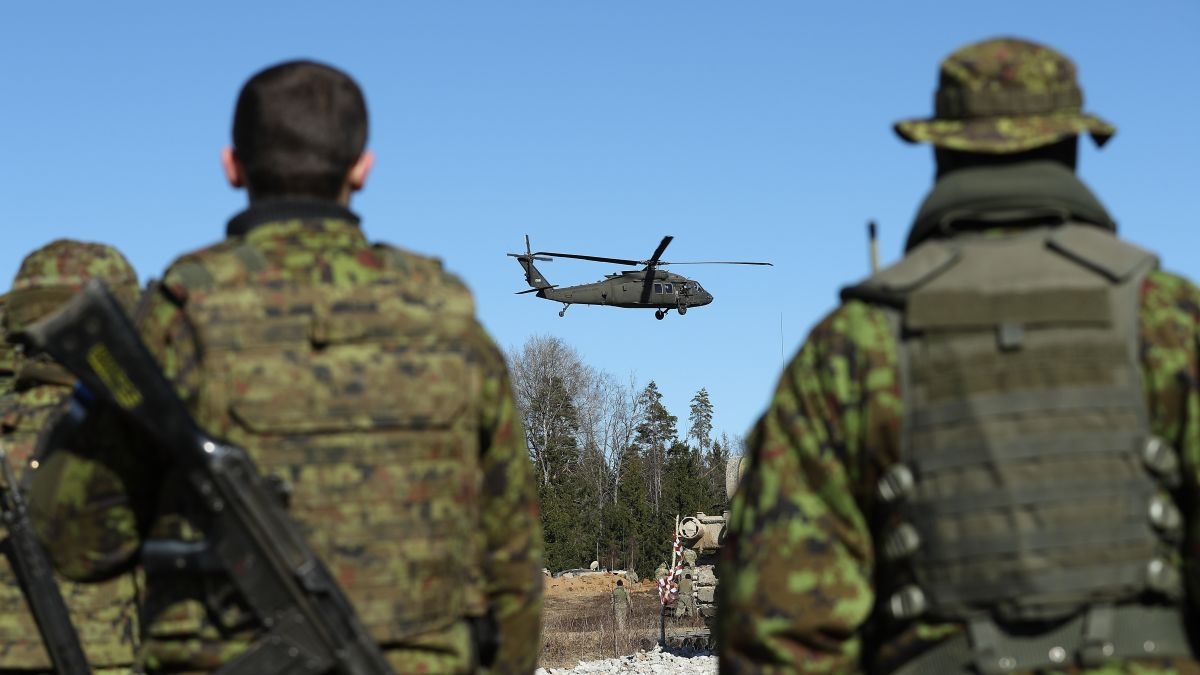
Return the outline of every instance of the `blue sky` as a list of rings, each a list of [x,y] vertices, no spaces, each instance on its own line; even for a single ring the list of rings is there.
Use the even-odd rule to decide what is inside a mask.
[[[924,146],[905,146],[889,130],[893,120],[929,114],[939,59],[967,41],[1016,34],[1059,47],[1078,63],[1088,109],[1117,124],[1120,132],[1102,152],[1082,143],[1081,174],[1113,213],[1127,238],[1160,252],[1166,267],[1197,278],[1198,244],[1200,4],[1190,0],[1144,3],[1062,0],[1051,2],[763,2],[210,2],[8,3],[0,13],[0,191],[6,207],[0,278],[11,279],[23,254],[58,236],[104,241],[121,247],[145,279],[159,274],[174,256],[221,238],[225,221],[244,206],[245,196],[223,184],[218,163],[239,85],[257,69],[293,57],[315,58],[349,70],[366,90],[378,163],[366,190],[353,200],[370,237],[441,257],[474,288],[481,318],[502,346],[514,346],[535,334],[558,335],[600,370],[657,382],[683,427],[690,397],[702,386],[712,394],[717,429],[742,434],[765,407],[783,362],[836,300],[837,288],[867,274],[865,222],[879,220],[884,261],[898,257],[910,219],[932,180],[931,152]],[[519,268],[505,253],[518,250],[528,232],[536,248],[618,257],[647,258],[665,233],[677,237],[663,259],[770,259],[775,268],[679,267],[715,294],[715,304],[658,322],[650,312],[573,306],[561,320],[555,303],[512,294],[525,286]],[[599,280],[615,266],[558,260],[541,268],[554,284]]]

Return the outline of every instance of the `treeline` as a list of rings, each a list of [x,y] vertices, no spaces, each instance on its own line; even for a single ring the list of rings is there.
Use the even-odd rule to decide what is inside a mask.
[[[577,351],[556,337],[536,336],[508,355],[518,405],[522,414],[531,458],[536,472],[546,544],[546,566],[555,571],[586,566],[595,559],[604,567],[633,569],[647,577],[670,553],[675,517],[700,511],[719,513],[726,508],[725,473],[728,457],[741,454],[741,439],[713,438],[713,407],[706,388],[699,389],[691,400],[682,438],[679,432],[679,418],[668,411],[653,379],[642,387],[632,376],[625,383],[584,363]]]

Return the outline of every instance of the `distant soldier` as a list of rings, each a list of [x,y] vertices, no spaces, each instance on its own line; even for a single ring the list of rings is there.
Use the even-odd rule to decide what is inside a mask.
[[[2,323],[5,335],[11,335],[58,308],[93,278],[104,281],[128,312],[135,305],[139,288],[135,272],[123,256],[113,248],[99,244],[59,239],[33,252],[23,260],[6,301]],[[69,395],[75,378],[45,357],[25,357],[2,341],[7,395],[0,400],[0,438],[14,474],[20,479],[47,460],[35,454],[41,432],[61,411],[64,399]],[[126,572],[100,584],[81,584],[59,579],[59,587],[90,664],[96,673],[130,671],[137,642],[136,587],[132,572]],[[36,624],[6,558],[0,555],[0,672],[7,674],[47,672],[51,666],[50,656],[43,647]],[[137,529],[132,512],[112,513],[111,527]],[[70,526],[83,526],[83,518]]]
[[[1193,637],[1199,526],[1200,292],[1191,281],[1159,269],[1156,256],[1117,237],[1117,223],[1076,173],[1080,133],[1105,143],[1116,128],[1084,110],[1074,63],[1050,47],[1005,37],[968,45],[942,60],[933,119],[899,121],[895,129],[905,140],[933,144],[937,176],[910,229],[904,259],[841,292],[842,305],[818,323],[782,375],[769,408],[747,439],[746,472],[732,502],[719,590],[722,673],[804,672],[902,675],[1200,673]]]
[[[226,224],[224,241],[178,258],[143,299],[138,323],[142,338],[205,431],[245,448],[264,476],[272,476],[311,546],[339,581],[358,616],[397,673],[533,672],[539,650],[543,549],[535,483],[504,357],[478,320],[470,291],[436,259],[368,241],[349,202],[372,168],[364,94],[349,75],[323,64],[295,60],[260,71],[243,86],[234,111],[232,142],[220,155],[229,184],[247,189],[249,207]],[[206,521],[181,470],[85,447],[69,455],[55,473],[38,472],[31,494],[46,507],[34,523],[58,562],[75,561],[97,577],[129,563],[146,539],[174,545],[203,537]],[[139,654],[152,672],[214,672],[268,638],[224,571],[206,575],[162,565],[146,578],[141,610],[146,638]],[[101,514],[133,505],[141,528],[81,530],[72,521],[78,512]],[[96,465],[121,469],[120,489],[88,490],[87,475]]]
[[[634,569],[628,569],[625,575],[626,579],[632,584],[636,584],[640,582],[640,577]]]
[[[678,596],[675,605],[675,618],[693,617],[696,613],[695,601],[693,593],[693,586],[692,575],[689,573],[684,575],[678,586]]]
[[[667,564],[663,561],[656,569],[654,573],[654,577],[656,580],[660,580],[664,578],[668,575],[669,571]]]
[[[696,551],[689,548],[683,549],[683,563],[684,567],[694,569],[696,565],[697,555]]]
[[[628,591],[624,586],[622,580],[617,580],[616,585],[612,592],[612,605],[617,631],[625,630],[628,616],[632,613],[632,604]]]

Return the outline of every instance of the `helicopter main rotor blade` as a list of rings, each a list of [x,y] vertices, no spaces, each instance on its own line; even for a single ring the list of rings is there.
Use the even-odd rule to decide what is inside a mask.
[[[627,259],[623,259],[595,256],[542,251],[539,251],[532,254],[536,256],[540,255],[567,258],[577,259],[625,265],[640,265],[646,261],[642,261]]]
[[[673,236],[668,235],[663,237],[662,241],[660,243],[649,260],[644,262],[646,265],[652,267],[659,264],[659,259],[673,239]]]
[[[767,262],[728,261],[696,261],[674,262],[664,262],[656,263],[660,266],[675,265],[689,265],[712,264],[731,264],[748,265],[773,266],[773,263]]]

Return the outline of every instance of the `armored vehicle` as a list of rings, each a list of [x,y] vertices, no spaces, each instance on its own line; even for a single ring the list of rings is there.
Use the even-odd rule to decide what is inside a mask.
[[[693,579],[693,592],[698,612],[705,622],[706,630],[666,635],[665,622],[660,636],[667,647],[705,649],[713,647],[711,632],[716,614],[717,564],[721,547],[723,543],[730,514],[728,510],[719,515],[710,515],[700,512],[678,519],[675,532],[682,549],[682,574],[691,574]],[[726,473],[726,493],[728,499],[732,499],[742,472],[742,457],[733,457],[728,461]],[[668,610],[664,607],[664,619]]]

